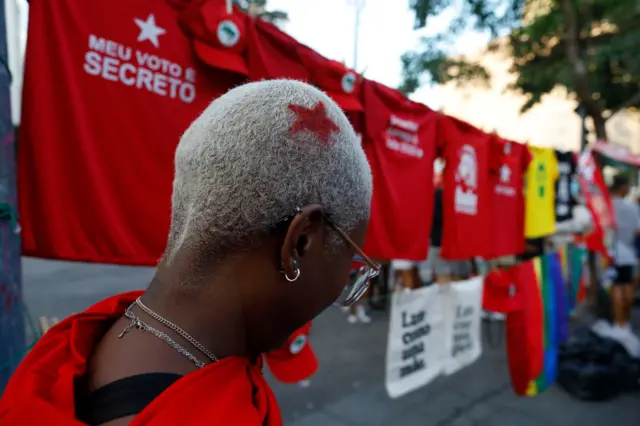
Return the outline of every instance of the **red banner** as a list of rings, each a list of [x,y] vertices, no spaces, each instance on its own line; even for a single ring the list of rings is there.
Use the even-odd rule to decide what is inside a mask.
[[[588,149],[581,154],[578,159],[578,176],[582,192],[585,198],[586,204],[592,215],[594,223],[594,227],[586,237],[587,247],[591,250],[606,254],[608,251],[605,242],[605,236],[607,231],[615,227],[615,218],[613,211],[612,202],[601,171],[594,159],[592,151]]]
[[[633,154],[628,148],[623,146],[604,141],[598,141],[592,147],[593,151],[604,156],[609,160],[626,165],[640,168],[640,155]]]

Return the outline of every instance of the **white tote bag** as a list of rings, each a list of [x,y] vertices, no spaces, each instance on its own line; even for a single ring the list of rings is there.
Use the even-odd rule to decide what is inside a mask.
[[[396,398],[421,387],[429,383],[442,373],[444,366],[445,324],[444,304],[442,300],[441,292],[437,285],[410,291],[395,292],[392,296],[386,359],[386,388],[390,398]]]
[[[444,285],[443,292],[443,297],[446,301],[445,325],[446,329],[445,359],[444,372],[449,375],[454,373],[478,360],[482,353],[481,334],[481,320],[483,285],[484,277],[477,277],[468,280],[456,282]]]

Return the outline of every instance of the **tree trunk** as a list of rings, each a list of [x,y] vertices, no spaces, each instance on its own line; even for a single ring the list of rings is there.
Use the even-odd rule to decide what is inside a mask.
[[[561,3],[565,26],[565,30],[564,37],[565,41],[567,58],[571,66],[572,74],[576,93],[581,103],[584,107],[588,115],[592,118],[597,138],[603,140],[607,139],[605,123],[606,121],[603,116],[603,111],[600,105],[593,97],[590,86],[588,70],[579,42],[579,29],[577,19],[577,12],[575,7],[574,0],[561,0]]]
[[[590,114],[593,122],[597,140],[608,141],[607,137],[606,126],[606,121],[601,112],[598,114]]]

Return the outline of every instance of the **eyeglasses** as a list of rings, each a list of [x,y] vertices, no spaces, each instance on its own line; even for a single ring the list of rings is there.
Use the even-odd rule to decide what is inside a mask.
[[[352,262],[357,266],[351,270],[349,280],[338,299],[334,302],[334,306],[349,307],[359,300],[369,287],[371,280],[379,274],[381,266],[366,255],[360,247],[325,213],[323,216],[327,223],[337,232],[347,245],[351,247],[356,253],[353,257]],[[302,208],[296,207],[295,213],[284,217],[268,227],[268,230],[273,230],[281,225],[290,221],[298,214],[302,212]]]

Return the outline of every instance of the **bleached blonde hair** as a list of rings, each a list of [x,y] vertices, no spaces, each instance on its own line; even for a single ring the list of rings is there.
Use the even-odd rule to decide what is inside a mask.
[[[270,225],[282,218],[295,212],[295,207],[315,203],[322,204],[335,222],[347,231],[353,230],[361,221],[368,218],[372,191],[372,178],[370,168],[358,138],[343,112],[326,94],[305,83],[289,80],[269,80],[246,84],[233,89],[217,99],[194,121],[181,138],[175,154],[175,177],[173,182],[172,217],[165,260],[170,262],[175,253],[185,247],[206,251],[218,256],[224,256],[226,252],[249,244]],[[331,133],[328,143],[324,143],[317,135],[308,130],[291,133],[290,129],[296,117],[289,104],[311,108],[321,101],[328,116],[340,129]]]

